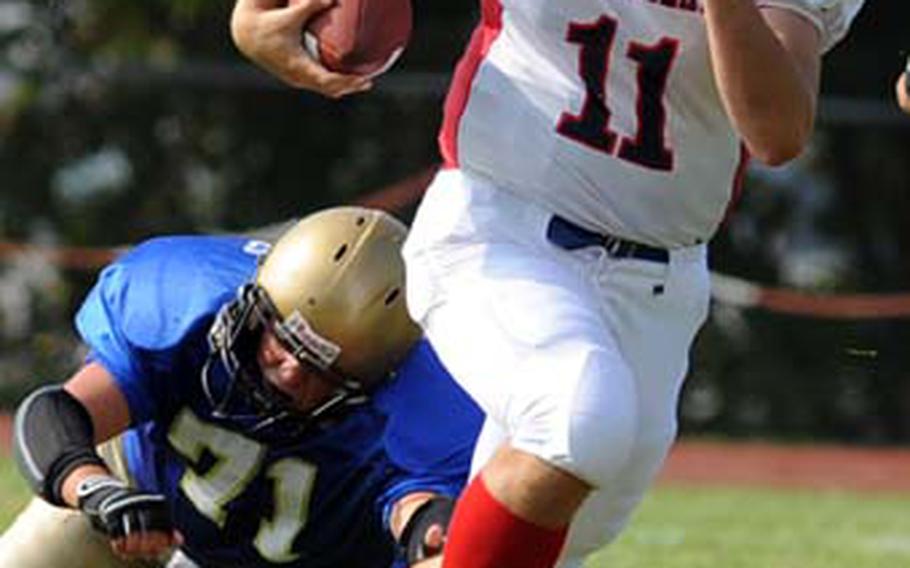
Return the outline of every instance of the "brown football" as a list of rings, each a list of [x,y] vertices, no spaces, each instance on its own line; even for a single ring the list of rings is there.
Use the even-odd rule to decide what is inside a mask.
[[[319,59],[324,66],[333,71],[351,74],[374,76],[386,71],[399,57],[408,43],[412,27],[412,11],[411,0],[337,0],[336,4],[319,14],[310,21],[304,34],[304,43],[310,54]]]

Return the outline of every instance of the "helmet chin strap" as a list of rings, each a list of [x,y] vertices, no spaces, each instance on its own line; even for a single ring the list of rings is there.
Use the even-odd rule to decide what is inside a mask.
[[[367,393],[352,393],[339,390],[328,399],[309,411],[303,412],[288,409],[276,414],[270,415],[256,424],[249,432],[254,433],[261,432],[273,426],[287,422],[292,422],[296,428],[301,431],[321,422],[339,415],[346,409],[365,403],[368,399]]]

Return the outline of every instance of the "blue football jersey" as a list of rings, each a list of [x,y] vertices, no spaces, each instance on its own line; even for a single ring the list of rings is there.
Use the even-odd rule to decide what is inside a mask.
[[[157,238],[138,246],[104,270],[76,316],[77,329],[91,349],[91,356],[111,372],[129,404],[134,426],[122,437],[130,473],[138,487],[167,495],[186,553],[203,566],[259,567],[276,565],[313,568],[388,568],[395,560],[395,549],[386,525],[392,505],[400,496],[419,489],[457,495],[466,480],[473,446],[482,420],[481,412],[454,383],[425,341],[418,342],[391,378],[367,403],[354,407],[341,416],[303,431],[276,427],[266,437],[249,435],[238,419],[216,412],[202,387],[200,373],[208,355],[207,333],[219,308],[234,297],[239,287],[254,277],[258,257],[267,250],[268,244],[237,237],[187,237]]]

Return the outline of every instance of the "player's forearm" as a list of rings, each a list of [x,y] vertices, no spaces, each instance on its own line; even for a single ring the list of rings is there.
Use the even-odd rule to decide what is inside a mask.
[[[768,22],[790,24],[800,16],[777,9],[766,9],[764,14],[755,5],[754,0],[705,0],[706,17],[714,76],[728,115],[753,156],[768,164],[781,164],[797,156],[809,140],[813,129],[818,85],[818,53],[807,53],[805,40],[797,46],[792,45],[786,36],[774,31]],[[800,20],[796,24],[816,33],[808,22]],[[817,48],[817,37],[808,43]]]

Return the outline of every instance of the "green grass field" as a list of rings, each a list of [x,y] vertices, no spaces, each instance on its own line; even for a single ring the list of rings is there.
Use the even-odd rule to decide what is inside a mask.
[[[690,489],[661,487],[651,492],[627,529],[616,542],[587,564],[592,568],[897,568],[910,566],[910,495],[880,495],[710,488]]]
[[[899,568],[910,566],[910,495],[876,495],[712,488],[695,489],[660,487],[651,492],[620,539],[588,562],[588,568]],[[4,529],[28,498],[26,488],[11,460],[0,460],[0,529]]]
[[[26,483],[19,474],[13,460],[9,458],[0,458],[0,530],[4,530],[7,525],[11,522],[17,512],[28,500],[30,496]]]

